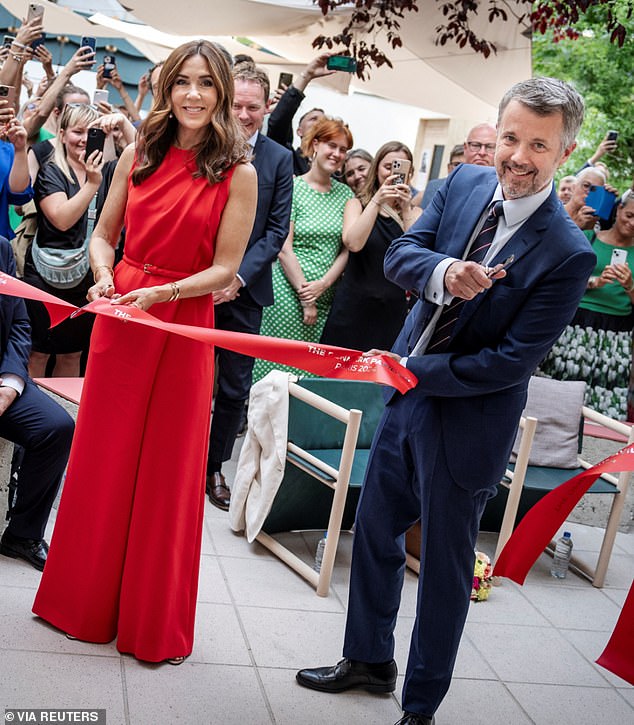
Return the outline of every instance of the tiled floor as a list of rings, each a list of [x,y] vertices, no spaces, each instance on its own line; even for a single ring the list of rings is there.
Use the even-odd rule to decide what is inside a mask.
[[[330,595],[322,599],[301,579],[258,544],[251,545],[228,529],[227,515],[207,503],[195,648],[191,658],[180,667],[146,665],[117,653],[114,644],[94,645],[71,641],[29,613],[40,574],[23,563],[0,557],[0,703],[2,708],[56,708],[105,707],[108,725],[231,725],[241,723],[288,725],[364,724],[389,725],[400,718],[399,697],[350,692],[335,697],[302,689],[293,680],[297,668],[333,663],[340,657],[352,537],[343,535]],[[600,591],[573,575],[561,582],[548,575],[549,557],[543,554],[522,588],[506,580],[485,603],[472,604],[457,663],[453,684],[437,715],[437,725],[525,725],[611,725],[634,722],[634,688],[594,663],[608,641],[633,577],[634,534],[618,534],[605,588]],[[415,604],[416,576],[407,573],[396,635],[396,659],[403,672]],[[572,525],[576,551],[598,551],[602,530]],[[319,533],[284,537],[310,562]],[[481,549],[493,554],[495,536],[481,535]]]

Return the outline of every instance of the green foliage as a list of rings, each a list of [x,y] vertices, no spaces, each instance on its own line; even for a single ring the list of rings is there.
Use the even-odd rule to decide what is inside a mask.
[[[554,43],[551,32],[533,37],[533,74],[553,76],[573,83],[583,96],[586,103],[586,117],[579,136],[577,148],[558,176],[575,173],[594,152],[608,130],[613,129],[619,132],[618,147],[616,151],[603,157],[611,173],[610,183],[622,191],[630,187],[633,180],[634,138],[634,46],[634,20],[630,19],[622,48],[611,42],[600,8],[591,8],[576,26],[581,34],[576,40],[564,39]]]

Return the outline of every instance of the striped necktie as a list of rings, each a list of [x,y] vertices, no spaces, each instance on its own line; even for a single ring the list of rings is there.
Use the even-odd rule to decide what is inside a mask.
[[[424,353],[440,353],[446,351],[450,343],[454,327],[460,315],[465,299],[455,297],[439,316],[436,326]],[[498,200],[492,204],[481,230],[473,242],[465,260],[479,263],[483,261],[494,240],[499,219],[503,214],[503,200]]]

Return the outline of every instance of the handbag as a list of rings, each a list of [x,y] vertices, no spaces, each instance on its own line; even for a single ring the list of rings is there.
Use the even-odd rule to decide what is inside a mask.
[[[92,199],[87,211],[88,217],[87,232],[86,237],[81,247],[70,249],[61,249],[45,247],[40,247],[37,243],[37,232],[33,240],[31,250],[33,263],[38,274],[51,286],[58,289],[68,289],[77,286],[83,279],[90,269],[88,249],[90,239],[94,227],[96,211],[96,202],[97,194]]]
[[[31,251],[34,266],[38,273],[49,285],[58,289],[66,289],[76,287],[86,275],[89,269],[89,261],[88,250],[89,238],[87,237],[81,247],[76,249],[62,249],[39,247],[36,235],[32,243]]]

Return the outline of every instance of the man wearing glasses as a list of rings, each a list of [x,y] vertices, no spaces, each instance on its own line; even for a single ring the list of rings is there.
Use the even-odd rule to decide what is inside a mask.
[[[493,161],[496,144],[496,129],[489,124],[485,123],[476,126],[471,129],[464,144],[465,163],[486,166],[493,166]]]

